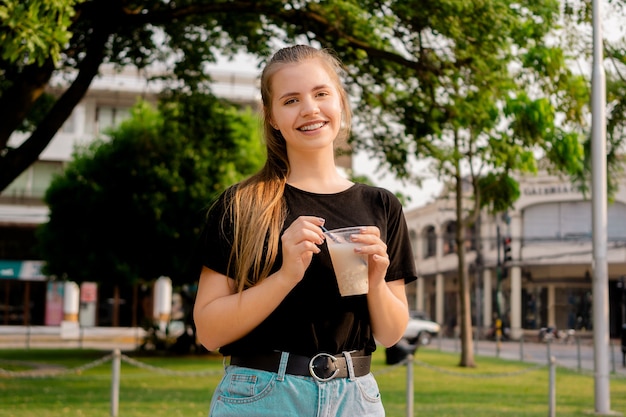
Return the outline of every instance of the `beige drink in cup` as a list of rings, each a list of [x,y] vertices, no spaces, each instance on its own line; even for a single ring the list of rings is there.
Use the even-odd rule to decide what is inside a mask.
[[[348,227],[324,232],[326,236],[326,241],[337,280],[339,289],[341,296],[346,296],[367,294],[369,288],[368,277],[368,267],[367,256],[356,253],[353,249],[363,245],[360,243],[353,243],[349,236],[360,233],[360,227]]]

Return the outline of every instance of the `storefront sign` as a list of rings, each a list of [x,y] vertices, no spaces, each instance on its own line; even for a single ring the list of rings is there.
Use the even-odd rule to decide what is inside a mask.
[[[0,279],[12,279],[34,281],[44,281],[48,278],[41,272],[43,265],[43,261],[18,261],[0,260]]]
[[[4,261],[0,260],[0,278],[9,279],[19,279],[19,272],[21,268],[21,261]]]
[[[528,187],[523,189],[523,194],[527,196],[542,195],[562,194],[579,193],[579,191],[576,186],[569,184],[554,184],[552,185]]]

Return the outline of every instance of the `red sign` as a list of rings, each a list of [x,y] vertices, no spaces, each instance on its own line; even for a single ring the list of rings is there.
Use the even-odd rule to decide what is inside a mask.
[[[96,302],[97,298],[97,284],[94,282],[83,282],[80,287],[80,303],[92,303]]]

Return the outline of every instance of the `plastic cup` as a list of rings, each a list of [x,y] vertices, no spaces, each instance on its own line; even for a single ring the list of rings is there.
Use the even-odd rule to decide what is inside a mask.
[[[356,234],[360,234],[360,227],[347,227],[324,232],[332,263],[341,296],[347,296],[367,294],[369,289],[367,256],[356,253],[353,249],[363,245],[351,241],[350,236]]]

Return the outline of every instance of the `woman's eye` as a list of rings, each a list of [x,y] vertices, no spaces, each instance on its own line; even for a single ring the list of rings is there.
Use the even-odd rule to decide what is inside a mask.
[[[296,102],[296,99],[288,99],[290,100],[286,100],[284,103],[284,105],[288,105]]]

